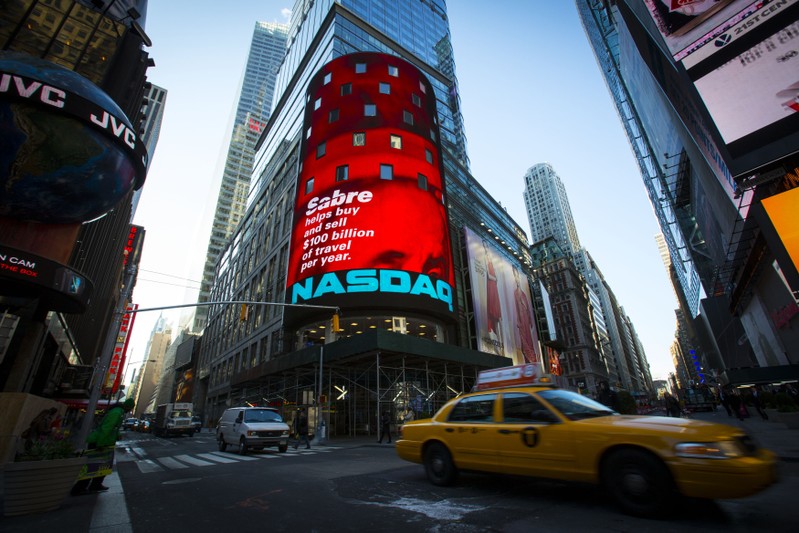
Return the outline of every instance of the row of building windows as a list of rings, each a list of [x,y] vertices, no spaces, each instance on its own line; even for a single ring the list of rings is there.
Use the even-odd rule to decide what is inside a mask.
[[[362,74],[367,72],[367,63],[355,63],[355,74]],[[398,67],[392,65],[388,65],[387,68],[388,75],[392,77],[399,77],[399,72]],[[332,82],[333,77],[331,71],[325,74],[323,81],[323,85],[327,85]],[[419,86],[421,91],[426,94],[426,88],[420,79]],[[343,91],[341,95],[344,95]],[[351,85],[349,84],[343,84],[346,85]]]
[[[380,94],[391,95],[391,87],[390,83],[382,82],[378,82],[378,90]],[[352,95],[352,83],[343,83],[340,88],[340,92],[341,96]],[[421,97],[415,93],[411,93],[411,102],[417,107],[421,107]],[[323,98],[319,97],[314,100],[314,110],[321,109]]]
[[[363,117],[377,117],[377,108],[376,104],[364,104],[364,108]],[[408,125],[413,126],[415,122],[415,118],[412,112],[407,110],[403,110],[403,122]],[[333,123],[339,119],[339,109],[332,109],[328,115],[328,123]],[[312,127],[308,127],[306,131],[306,139],[310,139],[312,132]],[[436,137],[435,131],[431,129],[429,133],[432,140],[435,141]]]
[[[394,176],[394,165],[382,163],[379,166],[379,175],[381,180],[393,180]],[[349,178],[349,165],[341,165],[336,167],[335,176],[335,181],[338,182],[347,181]],[[417,181],[418,187],[422,190],[428,190],[428,177],[421,173],[417,173]],[[310,194],[314,188],[315,177],[310,177],[305,184],[305,194]]]
[[[352,138],[352,146],[357,147],[362,147],[366,145],[366,132],[354,132]],[[402,149],[402,136],[395,134],[390,134],[390,147],[393,149]],[[319,159],[323,157],[327,154],[326,147],[326,142],[322,142],[317,145],[316,152],[316,159]],[[429,149],[425,149],[425,158],[428,164],[433,164],[433,154]]]

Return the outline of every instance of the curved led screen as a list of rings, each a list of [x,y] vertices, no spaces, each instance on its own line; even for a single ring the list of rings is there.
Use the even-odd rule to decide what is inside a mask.
[[[300,175],[297,190],[287,278],[287,302],[297,304],[338,306],[345,312],[356,309],[406,309],[452,318],[454,278],[436,119],[435,98],[431,84],[414,66],[396,57],[375,53],[357,53],[337,58],[324,66],[311,80],[307,93]],[[289,319],[303,313],[296,309],[289,313]]]

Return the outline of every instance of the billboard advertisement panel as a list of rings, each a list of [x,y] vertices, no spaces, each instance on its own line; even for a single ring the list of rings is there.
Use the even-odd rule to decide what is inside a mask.
[[[452,319],[454,277],[434,96],[432,85],[414,66],[398,58],[376,53],[361,53],[342,56],[325,65],[311,80],[307,93],[300,171],[296,197],[287,278],[287,302],[292,304],[331,305],[348,312],[359,309],[406,309]],[[296,307],[285,314],[289,323],[315,312]]]
[[[799,188],[794,188],[779,194],[763,199],[760,205],[756,205],[753,209],[769,248],[774,254],[778,262],[781,272],[794,294],[799,294],[799,217],[797,217],[797,206],[799,206]]]
[[[478,350],[511,358],[515,365],[529,363],[541,362],[538,334],[535,323],[529,286],[526,275],[501,255],[494,245],[468,228],[464,228],[468,255]]]
[[[799,37],[799,0],[778,0],[767,2],[760,0],[646,0],[646,12],[654,23],[670,54],[667,59],[676,63],[681,77],[695,99],[702,104],[701,115],[711,123],[712,137],[734,179],[741,180],[756,172],[769,170],[767,165],[796,152],[799,145],[799,55],[796,44]],[[651,62],[650,67],[663,76],[668,67]],[[670,96],[676,109],[683,105],[680,99]],[[639,50],[645,55],[644,48],[651,45],[638,42]],[[690,115],[681,114],[684,121],[698,120]],[[635,3],[629,2],[629,8],[636,11]],[[699,138],[700,144],[708,142],[703,138]],[[631,23],[632,17],[624,16]]]

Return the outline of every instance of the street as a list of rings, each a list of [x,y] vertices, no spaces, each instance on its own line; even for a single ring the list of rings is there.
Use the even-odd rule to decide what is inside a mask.
[[[685,501],[668,521],[639,520],[619,513],[598,488],[504,476],[462,474],[456,486],[442,489],[427,482],[422,467],[397,459],[393,446],[379,445],[368,440],[295,450],[280,455],[274,448],[244,456],[218,451],[212,433],[205,432],[192,437],[165,439],[128,431],[118,443],[117,464],[134,533],[176,531],[405,531],[414,532],[543,531],[741,531],[794,531],[799,519],[799,508],[794,501],[799,487],[799,463],[781,462],[781,482],[760,494],[746,499],[715,502]]]

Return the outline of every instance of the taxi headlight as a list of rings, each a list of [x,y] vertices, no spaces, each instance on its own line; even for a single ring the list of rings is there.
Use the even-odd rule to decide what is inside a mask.
[[[677,456],[687,458],[718,459],[727,459],[740,457],[744,455],[744,450],[734,441],[723,441],[719,442],[706,443],[698,442],[691,442],[676,444],[675,451]]]

